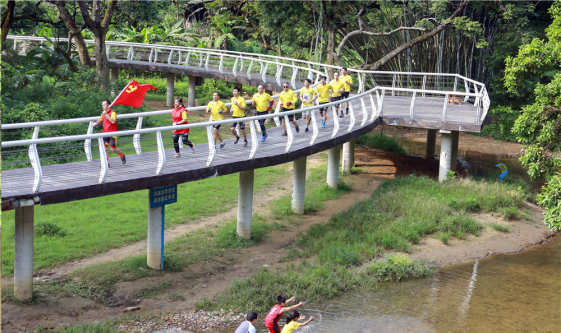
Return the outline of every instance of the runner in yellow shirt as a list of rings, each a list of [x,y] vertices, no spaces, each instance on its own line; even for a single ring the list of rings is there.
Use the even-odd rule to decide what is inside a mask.
[[[234,87],[233,90],[232,104],[230,111],[233,115],[233,119],[245,117],[246,103],[243,97],[240,96],[241,89],[238,87]],[[236,130],[236,125],[238,124],[241,132],[242,132],[244,139],[244,147],[247,147],[248,143],[245,128],[245,123],[246,122],[242,121],[238,123],[231,123],[231,130],[236,138],[234,144],[237,144],[240,138]]]
[[[318,103],[319,101],[319,105],[329,103],[329,96],[330,92],[333,88],[330,84],[326,83],[326,76],[321,76],[320,79],[320,84],[316,87],[316,91],[319,98]],[[327,107],[324,107],[319,109],[320,113],[320,116],[322,116],[322,127],[325,127],[325,124],[327,120]]]
[[[346,67],[342,67],[340,80],[344,83],[344,87],[345,91],[341,93],[341,100],[346,99],[349,97],[350,89],[353,85],[352,77],[351,76],[347,74],[347,69]],[[346,105],[346,113],[348,116],[349,112],[349,103],[347,100]]]
[[[290,90],[288,82],[284,82],[283,85],[283,92],[281,92],[279,99],[280,102],[281,112],[292,111],[294,110],[296,102],[298,101],[298,98],[294,92],[294,91]],[[297,123],[294,119],[294,115],[292,114],[287,116],[289,121],[294,124],[297,133],[299,132],[299,128]],[[282,118],[282,124],[284,128],[284,132],[281,136],[287,136],[286,128],[287,124],[285,124],[284,117],[280,117]]]
[[[339,73],[335,71],[334,75],[334,79],[329,83],[332,87],[330,102],[334,102],[342,100],[341,99],[341,93],[344,92],[344,83],[339,80]],[[338,113],[340,104],[339,104],[335,106],[336,108],[336,113]],[[343,113],[341,109],[341,112],[340,117],[343,118]]]
[[[213,101],[209,102],[207,106],[207,113],[212,113],[212,121],[216,121],[223,120],[223,112],[228,110],[223,102],[219,100],[220,96],[218,92],[213,92]],[[225,144],[219,132],[220,125],[213,125],[213,134],[214,144],[216,147],[217,138],[220,142],[220,149],[224,148]]]
[[[293,310],[291,311],[290,311],[287,318],[286,323],[281,332],[282,333],[293,333],[293,331],[300,327],[305,326],[315,319],[316,318],[312,317],[305,322],[301,323],[297,322],[301,319],[304,320],[306,316],[300,316],[300,315],[297,310]]]
[[[264,87],[261,83],[258,87],[258,93],[254,94],[252,98],[252,104],[256,107],[257,115],[259,116],[268,114],[272,107],[274,103],[274,101],[270,95],[264,92]],[[260,119],[259,123],[262,135],[261,142],[264,142],[268,136],[265,125],[265,119]]]
[[[304,83],[304,87],[300,91],[300,98],[302,101],[302,108],[310,107],[313,106],[313,102],[317,99],[317,94],[314,89],[310,87],[311,80],[307,78]],[[303,111],[302,113],[303,117],[306,121],[306,127],[305,132],[309,132],[309,126],[311,118],[309,113],[314,111]]]

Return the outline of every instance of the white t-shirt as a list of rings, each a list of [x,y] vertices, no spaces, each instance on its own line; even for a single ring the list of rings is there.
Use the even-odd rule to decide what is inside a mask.
[[[248,321],[244,321],[238,328],[235,332],[236,333],[256,333],[256,330],[252,323]]]

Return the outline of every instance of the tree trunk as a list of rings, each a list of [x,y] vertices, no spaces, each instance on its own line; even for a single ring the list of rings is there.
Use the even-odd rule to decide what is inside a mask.
[[[106,53],[106,47],[105,38],[109,28],[96,28],[92,30],[95,37],[95,47],[94,51],[96,62],[96,71],[98,75],[101,79],[101,83],[104,89],[108,88],[110,83],[109,79],[110,77],[110,70]]]
[[[335,53],[335,30],[329,23],[327,26],[328,35],[327,46],[326,62],[330,65],[334,65],[335,63],[335,59],[333,56]],[[333,78],[334,74],[334,70],[332,68],[328,68],[329,78]]]
[[[80,28],[76,24],[74,17],[69,13],[64,2],[58,2],[57,7],[59,14],[61,18],[64,22],[66,26],[70,31],[69,37],[72,34],[79,56],[82,66],[94,67],[92,62],[84,39],[80,32]]]
[[[4,48],[4,44],[8,35],[10,26],[13,19],[15,6],[15,0],[11,0],[9,1],[8,2],[7,7],[2,18],[1,33],[1,42],[3,47],[1,48]]]

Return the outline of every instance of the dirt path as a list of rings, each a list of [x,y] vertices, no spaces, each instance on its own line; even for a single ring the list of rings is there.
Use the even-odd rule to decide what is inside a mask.
[[[116,284],[115,296],[137,302],[143,309],[136,314],[146,315],[168,312],[181,312],[191,310],[195,302],[205,297],[209,297],[223,291],[231,285],[232,280],[249,276],[265,265],[273,270],[282,269],[286,264],[278,260],[287,253],[287,246],[293,238],[316,223],[325,222],[332,216],[348,208],[357,202],[370,196],[383,179],[414,173],[436,177],[438,170],[438,161],[428,161],[421,158],[381,152],[366,148],[358,147],[355,156],[357,166],[364,171],[356,175],[349,176],[345,181],[353,182],[353,190],[348,194],[336,200],[326,202],[325,209],[313,215],[305,216],[298,226],[290,226],[288,231],[275,232],[258,245],[247,249],[235,250],[231,253],[236,264],[229,267],[218,267],[211,261],[198,263],[181,272],[175,273],[168,273],[162,276],[145,278],[135,281]],[[532,207],[532,215],[534,221],[500,222],[514,226],[514,230],[507,233],[499,233],[486,227],[480,237],[469,237],[466,241],[451,240],[450,245],[446,246],[431,238],[425,238],[420,246],[415,246],[411,257],[432,259],[435,265],[448,264],[465,260],[484,257],[494,253],[502,253],[515,252],[543,241],[551,234],[542,223],[539,209]],[[59,328],[65,325],[77,325],[83,323],[97,322],[122,315],[118,308],[110,308],[80,297],[44,297],[39,304],[21,306],[10,304],[2,304],[2,332],[19,332],[23,328],[32,330],[39,325],[49,328]],[[156,286],[163,282],[168,282],[172,287],[158,296],[150,299],[137,299],[138,292],[152,286]],[[478,220],[499,222],[499,217],[480,215]],[[180,295],[185,297],[185,301],[171,302],[172,295]],[[260,213],[267,208],[256,204],[256,212]],[[291,185],[284,187],[290,189]]]

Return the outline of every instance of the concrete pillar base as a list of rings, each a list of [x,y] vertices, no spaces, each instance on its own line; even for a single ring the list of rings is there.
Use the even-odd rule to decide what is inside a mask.
[[[342,160],[343,171],[349,174],[351,173],[352,168],[354,165],[354,163],[355,139],[343,144],[343,162]]]
[[[162,270],[163,268],[163,256],[164,234],[164,220],[165,206],[160,206],[162,207],[149,208],[148,215],[147,259],[147,266],[153,269]]]
[[[191,75],[187,78],[189,79],[188,96],[188,107],[195,107],[196,84],[197,77],[195,76]]]
[[[254,170],[250,170],[248,171],[243,171],[239,173],[239,187],[238,204],[237,227],[237,234],[241,237],[248,239],[251,237],[252,211],[254,176]]]
[[[341,146],[337,146],[328,150],[328,162],[327,179],[327,183],[329,187],[337,189],[338,188],[339,174],[339,166],[340,158]]]
[[[306,167],[307,157],[303,157],[298,159],[293,162],[293,177],[292,200],[292,209],[296,214],[303,215],[305,210],[305,191],[306,171]]]
[[[459,143],[459,131],[451,131],[452,137],[452,141],[451,162],[451,169],[452,171],[456,171],[457,167],[458,147]]]
[[[426,159],[429,160],[434,160],[435,153],[436,141],[437,130],[435,129],[428,129],[427,132],[427,136],[426,155]]]
[[[450,169],[451,165],[452,149],[452,136],[451,131],[444,130],[440,130],[441,136],[441,145],[439,173],[439,181],[442,182],[447,179],[447,174]]]
[[[167,82],[166,102],[166,107],[173,107],[174,105],[174,77],[175,77],[173,73],[168,73],[166,74]]]
[[[34,219],[34,206],[26,206],[15,208],[15,227],[14,272],[14,296],[19,300],[28,300],[32,298],[33,292],[33,265]]]

